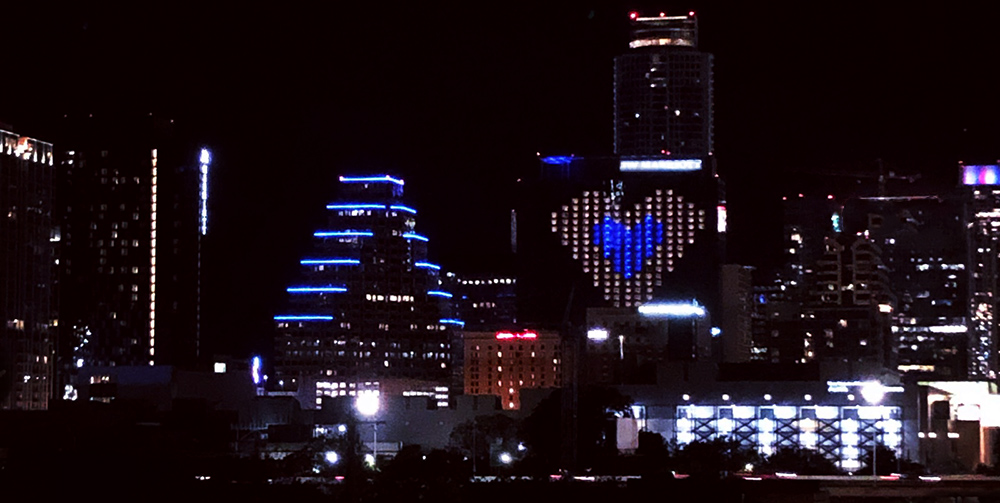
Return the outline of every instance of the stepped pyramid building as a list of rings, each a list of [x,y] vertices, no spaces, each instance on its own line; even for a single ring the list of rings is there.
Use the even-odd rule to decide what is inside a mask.
[[[447,406],[452,379],[452,345],[464,324],[450,315],[452,294],[441,288],[440,267],[427,260],[428,239],[416,232],[416,210],[402,203],[404,180],[386,175],[355,177],[340,176],[341,199],[325,207],[330,214],[327,227],[314,231],[315,248],[301,260],[302,280],[288,287],[288,310],[273,317],[277,325],[276,352],[276,379],[269,384],[294,393],[305,408],[316,408],[325,397],[365,394],[432,396],[438,406]]]

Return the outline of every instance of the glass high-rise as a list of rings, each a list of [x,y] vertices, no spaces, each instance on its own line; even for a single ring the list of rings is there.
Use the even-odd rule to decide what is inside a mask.
[[[699,50],[697,20],[693,11],[686,15],[645,17],[633,12],[630,16],[632,26],[629,51],[615,58],[614,93],[614,153],[623,158],[639,158],[658,157],[674,159],[701,159],[713,154],[713,104],[712,55]]]
[[[276,379],[269,384],[280,390],[293,391],[305,408],[320,405],[323,397],[354,396],[359,394],[422,395],[433,397],[439,406],[446,406],[452,377],[452,343],[463,323],[450,315],[452,293],[441,289],[440,266],[428,261],[428,238],[416,232],[416,210],[403,202],[403,180],[387,175],[372,176],[340,177],[340,199],[326,206],[329,216],[327,227],[314,231],[315,247],[300,262],[302,269],[301,280],[287,288],[289,298],[287,310],[273,317],[277,326],[276,349]]]
[[[64,118],[64,137],[59,144],[58,220],[62,231],[60,274],[60,374],[70,374],[73,368],[141,365],[170,365],[186,368],[196,367],[200,359],[201,253],[208,226],[209,168],[212,161],[209,150],[185,137],[170,120],[154,116],[106,116]]]
[[[0,330],[0,409],[35,410],[47,409],[52,392],[54,332],[55,247],[58,237],[53,221],[54,166],[52,144],[0,129],[0,279],[0,314],[4,318]]]

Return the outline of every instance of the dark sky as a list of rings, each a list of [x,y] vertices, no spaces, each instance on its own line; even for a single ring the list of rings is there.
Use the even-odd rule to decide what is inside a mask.
[[[0,78],[0,121],[13,124],[18,132],[43,139],[63,114],[98,113],[108,109],[154,111],[200,132],[214,152],[209,252],[206,261],[206,332],[218,340],[236,340],[237,353],[264,343],[270,335],[270,317],[323,215],[339,174],[389,170],[406,178],[410,200],[420,211],[418,227],[431,238],[432,257],[450,270],[488,270],[495,251],[505,247],[507,216],[516,178],[536,167],[535,152],[601,155],[611,151],[612,57],[627,47],[627,11],[682,13],[694,8],[699,14],[702,48],[715,54],[716,148],[719,170],[727,180],[733,257],[746,263],[766,262],[771,252],[759,239],[781,232],[774,216],[782,191],[797,190],[788,173],[806,169],[869,169],[878,157],[896,169],[953,184],[956,161],[992,160],[1000,156],[1000,105],[996,75],[1000,75],[1000,39],[995,32],[996,11],[978,3],[878,2],[581,2],[415,2],[391,8],[331,2],[321,7],[296,2],[247,3],[233,7],[136,2],[124,6],[84,1],[73,7],[29,1],[0,14],[5,63]]]

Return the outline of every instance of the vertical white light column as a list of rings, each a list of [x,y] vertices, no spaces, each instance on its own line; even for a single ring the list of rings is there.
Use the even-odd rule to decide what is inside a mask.
[[[201,296],[201,236],[207,235],[208,213],[208,209],[207,205],[208,197],[208,176],[211,157],[210,153],[208,149],[202,148],[199,157],[199,232],[197,252],[197,273],[195,345],[195,352],[196,356],[200,356],[200,318]]]
[[[210,154],[209,150],[203,148],[200,153],[199,162],[200,166],[199,177],[200,192],[199,205],[199,230],[201,235],[207,235],[208,211],[207,205],[208,197],[208,177],[210,158]]]
[[[151,161],[152,171],[151,176],[150,225],[150,243],[149,304],[150,308],[149,313],[149,365],[154,365],[155,347],[156,299],[156,261],[157,239],[157,185],[158,181],[157,158],[157,149],[152,149],[151,154]]]

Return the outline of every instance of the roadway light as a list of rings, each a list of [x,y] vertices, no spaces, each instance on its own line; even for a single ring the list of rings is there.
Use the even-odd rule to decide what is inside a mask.
[[[886,393],[885,387],[879,381],[871,381],[864,384],[861,389],[861,395],[867,402],[873,405],[878,405],[883,399]]]
[[[508,453],[504,452],[499,455],[499,459],[501,463],[507,465],[511,464],[513,460],[512,456]]]
[[[862,385],[861,392],[862,397],[870,404],[877,405],[882,401],[886,393],[885,387],[878,381],[869,381]],[[879,431],[876,429],[873,436],[872,457],[872,463],[873,485],[877,480],[877,452]]]
[[[339,456],[336,452],[332,451],[327,451],[324,456],[326,462],[332,465],[339,463]]]
[[[358,413],[363,416],[370,417],[375,415],[379,410],[380,406],[378,394],[370,393],[359,394],[355,401],[355,407]]]

